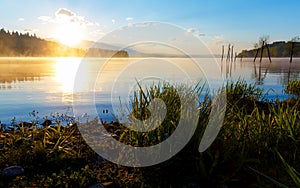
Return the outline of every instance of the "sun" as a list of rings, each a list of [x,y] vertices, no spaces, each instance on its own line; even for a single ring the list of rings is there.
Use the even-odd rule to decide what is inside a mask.
[[[54,38],[60,42],[68,46],[74,46],[79,43],[82,40],[83,36],[83,32],[81,27],[75,24],[68,24],[66,25],[62,25],[56,29],[55,33],[54,34]]]

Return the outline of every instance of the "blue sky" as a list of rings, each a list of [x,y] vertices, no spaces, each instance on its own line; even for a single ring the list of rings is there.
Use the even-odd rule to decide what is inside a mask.
[[[46,0],[42,1],[30,0],[23,1],[19,0],[0,0],[0,27],[11,30],[17,30],[22,32],[27,31],[33,32],[43,38],[57,38],[62,37],[56,33],[63,32],[62,26],[66,24],[57,19],[58,13],[72,15],[76,22],[80,22],[82,39],[97,40],[109,32],[120,27],[133,23],[149,21],[155,21],[171,23],[187,29],[193,28],[196,32],[205,34],[203,38],[214,53],[218,53],[221,49],[221,45],[231,43],[235,45],[237,50],[247,48],[251,48],[261,35],[270,35],[270,41],[287,40],[300,35],[299,13],[300,1],[296,0],[285,1],[269,0],[223,0],[198,0],[184,1],[174,0],[170,1],[154,0],[149,1],[133,0],[128,1],[114,0],[68,0],[64,1],[54,0]]]

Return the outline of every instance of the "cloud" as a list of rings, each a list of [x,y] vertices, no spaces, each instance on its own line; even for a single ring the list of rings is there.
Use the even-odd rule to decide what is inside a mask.
[[[127,16],[126,21],[132,21],[134,19],[132,17],[128,17]]]
[[[188,33],[192,33],[199,32],[197,29],[193,28],[188,28],[187,31]]]
[[[44,22],[46,22],[52,19],[50,18],[52,17],[46,16],[39,16],[38,19]]]
[[[116,21],[115,19],[114,19],[111,20],[114,25]]]
[[[65,8],[61,8],[59,9],[55,12],[56,17],[57,16],[61,16],[60,15],[72,17],[77,15],[73,12]]]
[[[189,28],[185,31],[187,31],[187,33],[189,33],[199,37],[204,36],[205,36],[205,34],[201,33],[200,32],[198,29],[194,28]]]
[[[22,18],[18,18],[18,21],[24,21],[26,19]]]
[[[45,23],[51,23],[66,24],[70,23],[75,24],[77,24],[81,26],[90,26],[97,25],[97,23],[89,22],[91,21],[86,20],[84,16],[80,16],[78,15],[74,12],[68,9],[64,8],[60,8],[55,12],[53,17],[47,16],[41,16],[37,18]]]

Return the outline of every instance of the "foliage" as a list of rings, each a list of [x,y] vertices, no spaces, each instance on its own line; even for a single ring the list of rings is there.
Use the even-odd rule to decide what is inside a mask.
[[[85,54],[85,51],[80,49],[71,48],[56,42],[48,41],[39,38],[35,35],[31,35],[28,33],[23,34],[18,32],[11,32],[0,29],[0,56],[81,56]]]
[[[154,85],[149,88],[137,91],[132,101],[132,114],[141,120],[149,118],[149,114],[145,108],[152,97],[159,97],[165,101],[168,109],[173,113],[167,114],[167,118],[174,119],[178,118],[176,105],[181,103],[176,93],[181,90],[184,94],[202,96],[197,105],[199,113],[199,118],[197,130],[185,148],[169,160],[155,166],[140,168],[128,168],[102,160],[86,145],[76,127],[70,128],[64,128],[60,126],[54,128],[34,129],[23,128],[15,131],[1,131],[0,166],[1,170],[10,165],[20,165],[24,167],[26,174],[10,179],[1,179],[0,183],[4,186],[19,186],[23,187],[34,186],[42,187],[46,186],[53,187],[85,187],[99,183],[110,183],[111,187],[201,187],[271,187],[275,185],[283,187],[298,187],[300,165],[299,161],[300,151],[300,120],[299,101],[268,101],[262,98],[262,91],[254,85],[248,84],[243,81],[226,84],[227,102],[226,114],[221,130],[213,144],[203,153],[198,153],[198,147],[209,118],[211,107],[210,97],[204,87],[186,88],[182,86],[173,86],[166,84]],[[171,135],[175,125],[165,122],[161,128],[163,133],[157,132],[150,135],[151,139],[146,138],[139,134],[123,129],[119,141],[134,145],[152,145],[165,139],[165,133]]]
[[[289,81],[287,84],[286,89],[285,87],[285,92],[289,94],[292,94],[298,97],[299,99],[300,93],[300,80],[296,81],[298,80],[292,80],[294,81]]]
[[[2,28],[0,31],[0,56],[29,56],[36,57],[34,56],[41,57],[39,56],[58,57],[64,56],[71,57],[77,56],[82,57],[82,56],[95,57],[111,57],[115,55],[115,57],[128,57],[127,51],[121,50],[122,51],[109,50],[97,48],[93,48],[89,50],[85,50],[76,48],[72,48],[59,43],[39,38],[35,35],[31,35],[28,33],[22,34],[24,33],[6,31]]]
[[[271,43],[273,44],[268,44],[268,45],[270,52],[270,56],[273,57],[290,57],[291,51],[291,42],[279,41],[275,42]],[[254,49],[248,50],[244,50],[240,53],[238,54],[239,58],[240,56],[245,57],[254,57],[256,52],[257,48],[259,48],[262,46],[257,44]],[[299,41],[297,42],[296,40],[295,45],[293,57],[300,57],[300,43]],[[267,51],[268,50],[264,50],[263,55],[263,57],[267,57],[268,56]]]

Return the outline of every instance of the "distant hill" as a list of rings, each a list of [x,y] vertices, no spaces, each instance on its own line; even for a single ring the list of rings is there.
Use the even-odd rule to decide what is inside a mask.
[[[270,52],[270,56],[273,57],[290,57],[291,51],[291,42],[279,41],[275,42],[271,43],[273,44],[268,44],[268,45]],[[252,49],[250,50],[244,50],[240,53],[238,55],[240,58],[242,54],[243,57],[254,57],[257,50],[258,49]],[[295,42],[295,45],[293,57],[300,57],[300,42]],[[267,57],[267,50],[264,50],[263,56],[266,57]]]
[[[174,57],[187,57],[186,55],[178,54],[169,54],[161,52],[162,53],[157,53],[143,52],[143,50],[138,48],[137,46],[131,47],[133,46],[128,47],[121,44],[110,44],[102,42],[97,42],[85,40],[84,40],[79,43],[80,44],[75,45],[76,48],[86,49],[90,49],[90,52],[88,53],[93,53],[94,49],[98,49],[113,50],[117,51],[121,50],[121,51],[125,50],[130,56],[131,57]]]
[[[54,41],[50,41],[43,39],[39,38],[35,35],[31,35],[28,33],[24,34],[17,32],[12,32],[1,29],[0,32],[0,56],[25,56],[38,57],[42,56],[51,57],[81,57],[85,56],[100,57],[128,57],[128,53],[123,50],[120,51],[105,49],[96,48],[91,51],[94,53],[87,53],[88,51],[87,49],[77,48],[72,48]]]
[[[76,48],[86,49],[93,48],[91,49],[97,48],[110,50],[114,50],[117,51],[122,49],[123,50],[127,51],[130,56],[143,56],[144,53],[140,52],[129,47],[126,47],[123,49],[122,45],[120,45],[114,44],[114,45],[101,42],[97,42],[86,40],[84,40],[79,43],[80,44],[75,45]]]

